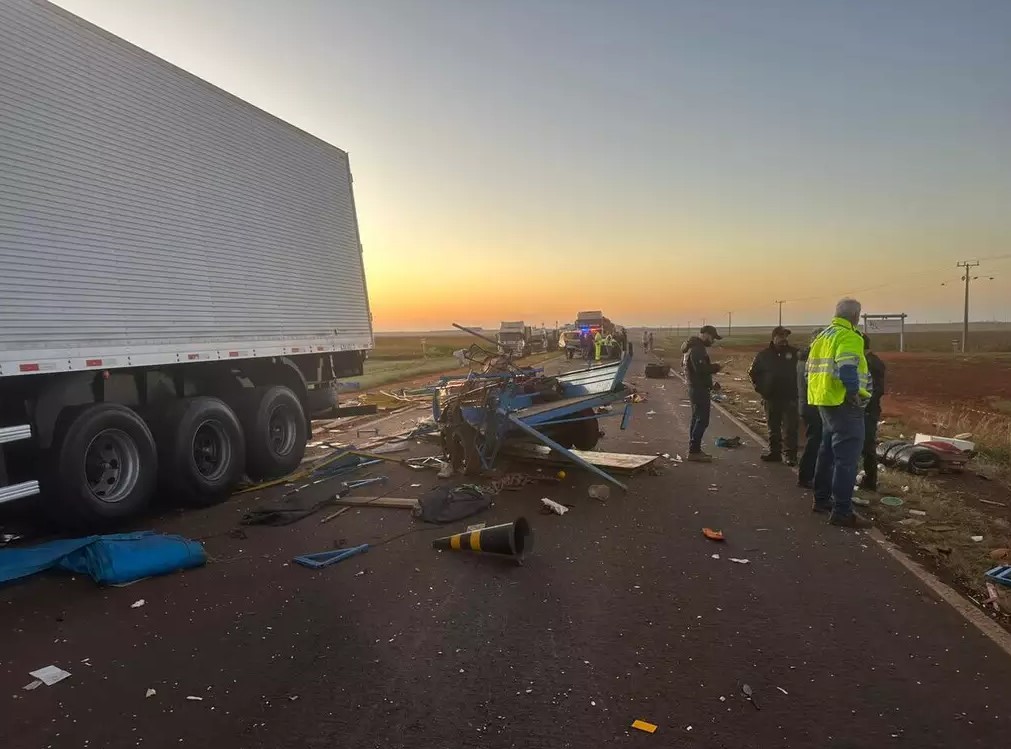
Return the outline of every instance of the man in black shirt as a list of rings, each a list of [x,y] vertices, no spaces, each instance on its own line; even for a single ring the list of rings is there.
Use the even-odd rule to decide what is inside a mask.
[[[770,344],[757,354],[749,371],[749,375],[757,393],[762,397],[766,413],[770,450],[760,458],[767,462],[783,462],[791,466],[796,465],[797,453],[798,421],[797,364],[798,350],[789,343],[790,330],[780,325],[773,329]]]
[[[714,341],[722,339],[714,326],[706,325],[701,328],[699,334],[691,337],[682,345],[683,361],[692,413],[690,429],[690,441],[687,460],[697,462],[709,462],[713,458],[702,450],[702,441],[710,420],[711,402],[711,392],[713,388],[713,375],[721,370],[721,365],[710,361],[707,349]]]

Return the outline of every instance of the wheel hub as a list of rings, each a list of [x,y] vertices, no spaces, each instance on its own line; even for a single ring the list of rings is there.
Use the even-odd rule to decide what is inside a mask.
[[[92,496],[101,502],[112,503],[119,502],[132,491],[138,480],[140,464],[139,451],[135,442],[127,433],[119,429],[107,429],[100,432],[91,440],[85,454],[84,471],[87,487]]]

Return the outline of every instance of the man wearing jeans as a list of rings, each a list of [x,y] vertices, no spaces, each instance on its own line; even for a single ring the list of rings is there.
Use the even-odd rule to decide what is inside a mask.
[[[716,340],[721,339],[715,327],[707,324],[701,328],[698,336],[692,336],[682,345],[683,361],[691,408],[690,440],[687,460],[695,462],[710,462],[713,458],[702,450],[702,442],[704,434],[709,424],[711,408],[711,392],[713,388],[713,375],[721,370],[721,365],[710,361],[707,349]]]
[[[823,423],[823,437],[818,456],[814,482],[814,513],[830,513],[829,524],[853,528],[867,528],[871,523],[853,512],[852,497],[864,440],[864,408],[869,397],[870,379],[862,335],[857,328],[862,305],[854,299],[846,298],[839,301],[832,324],[821,331],[812,343],[807,362],[808,404],[818,407]]]

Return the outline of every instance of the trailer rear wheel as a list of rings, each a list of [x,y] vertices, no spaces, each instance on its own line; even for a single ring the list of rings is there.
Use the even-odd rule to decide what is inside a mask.
[[[307,431],[305,415],[299,399],[291,389],[283,386],[268,386],[249,389],[239,395],[235,402],[236,412],[245,434],[247,447],[246,472],[253,479],[271,479],[289,474],[299,466],[304,455],[307,438]]]
[[[155,444],[150,431],[142,419],[129,408],[116,404],[99,403],[63,410],[57,422],[57,433],[52,455],[56,458],[52,483],[44,481],[50,513],[59,524],[76,527],[100,527],[140,513],[148,507],[156,486],[158,465]]]
[[[219,399],[201,396],[169,402],[164,411],[154,417],[154,431],[159,454],[163,487],[171,493],[174,501],[191,506],[209,506],[226,499],[243,474],[245,459],[245,442],[239,422],[231,408]]]

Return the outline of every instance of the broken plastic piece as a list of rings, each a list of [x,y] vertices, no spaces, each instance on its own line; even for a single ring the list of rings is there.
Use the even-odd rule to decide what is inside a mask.
[[[703,534],[707,539],[719,542],[725,540],[722,531],[716,530],[706,527],[701,530]]]
[[[139,608],[145,605],[146,602],[145,599],[140,599],[131,604],[131,608]]]
[[[730,561],[735,563],[742,564],[749,564],[750,562],[748,559],[744,558],[729,558]]]
[[[146,691],[145,695],[146,699],[156,695],[156,690],[152,688],[148,688]]]
[[[637,719],[632,723],[632,727],[638,730],[646,732],[651,734],[656,732],[658,726],[642,720]]]
[[[556,514],[563,515],[570,510],[569,508],[548,498],[541,498],[541,503],[547,508]]]
[[[51,686],[69,677],[71,673],[52,665],[30,672],[29,675],[39,680],[47,686]]]

